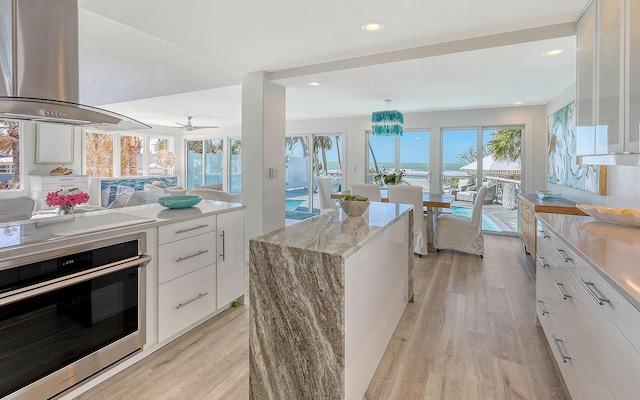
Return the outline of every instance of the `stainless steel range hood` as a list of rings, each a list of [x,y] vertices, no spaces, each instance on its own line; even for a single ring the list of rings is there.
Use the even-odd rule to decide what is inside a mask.
[[[119,114],[95,107],[79,104],[78,11],[77,0],[0,0],[0,118],[96,127],[105,130],[132,130],[150,128],[150,126]]]

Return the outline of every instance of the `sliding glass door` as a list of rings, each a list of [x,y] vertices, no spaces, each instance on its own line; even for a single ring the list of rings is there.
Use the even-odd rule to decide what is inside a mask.
[[[442,129],[442,192],[456,196],[452,210],[454,214],[470,216],[476,194],[479,185],[484,185],[488,187],[483,207],[483,230],[511,234],[517,234],[517,196],[520,191],[520,176],[521,172],[520,153],[522,127],[477,127],[479,128]]]
[[[402,183],[422,187],[424,191],[429,191],[430,175],[429,159],[430,139],[429,131],[405,131],[403,135],[398,137],[392,136],[375,136],[370,133],[368,136],[368,183],[375,183],[374,177],[382,171],[386,170],[403,169],[406,173]]]
[[[285,148],[286,162],[285,192],[286,201],[285,208],[291,218],[299,216],[293,213],[302,213],[311,214],[320,212],[320,205],[316,183],[318,177],[328,177],[332,180],[334,193],[342,190],[342,159],[343,151],[341,134],[333,135],[319,134],[317,135],[310,135],[290,136],[286,138]]]
[[[241,192],[241,177],[242,143],[241,139],[235,138],[207,138],[203,139],[189,139],[185,140],[186,164],[186,189],[193,189],[197,185],[235,193]]]

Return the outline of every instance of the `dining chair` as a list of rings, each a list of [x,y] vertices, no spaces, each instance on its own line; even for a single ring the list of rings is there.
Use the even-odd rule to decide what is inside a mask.
[[[414,206],[413,219],[413,245],[414,253],[421,257],[428,254],[428,248],[427,225],[425,218],[423,207],[423,195],[421,186],[395,185],[390,185],[388,188],[389,203],[395,203],[410,204]]]
[[[368,201],[381,202],[381,190],[379,185],[375,184],[351,183],[351,195],[358,195],[366,197],[370,200]]]
[[[441,214],[437,217],[434,240],[434,247],[437,251],[440,249],[452,249],[478,255],[482,258],[484,253],[484,240],[481,223],[482,219],[482,209],[484,201],[488,188],[483,184],[478,190],[473,207],[471,218],[463,216],[450,214]]]
[[[335,199],[331,199],[331,195],[333,188],[333,184],[331,178],[325,177],[317,177],[317,187],[319,196],[320,206],[321,210],[337,208]]]

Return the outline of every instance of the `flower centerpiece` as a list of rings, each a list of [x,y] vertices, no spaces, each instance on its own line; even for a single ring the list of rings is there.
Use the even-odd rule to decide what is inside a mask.
[[[389,171],[383,168],[378,174],[374,176],[374,181],[379,184],[383,183],[387,185],[392,184],[400,184],[404,176],[406,176],[406,171],[404,170],[396,169],[392,171]]]
[[[89,199],[89,195],[77,188],[71,188],[73,189],[65,190],[61,189],[57,191],[48,193],[46,197],[45,201],[48,206],[58,206],[59,213],[65,215],[73,213],[73,208],[79,204],[86,203]]]

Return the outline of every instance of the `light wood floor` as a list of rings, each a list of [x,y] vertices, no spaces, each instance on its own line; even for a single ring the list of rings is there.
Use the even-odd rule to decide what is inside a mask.
[[[481,259],[475,256],[445,251],[415,261],[415,302],[408,305],[367,392],[365,400],[455,399],[459,400],[488,399],[537,399],[541,400],[568,399],[555,369],[541,330],[535,324],[534,300],[535,280],[533,263],[523,255],[519,238],[485,235],[485,257]],[[248,306],[241,306],[227,311],[81,396],[77,399],[107,400],[116,399],[222,399],[227,400],[248,399]]]

